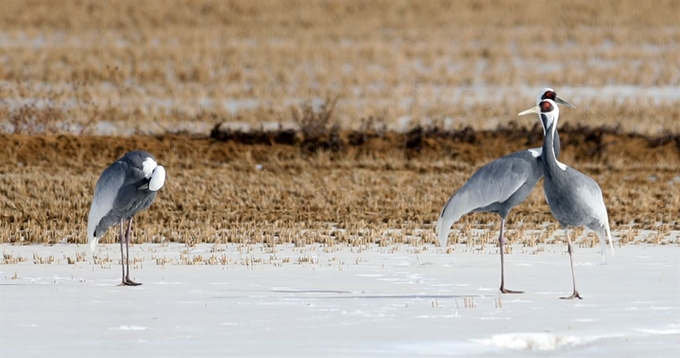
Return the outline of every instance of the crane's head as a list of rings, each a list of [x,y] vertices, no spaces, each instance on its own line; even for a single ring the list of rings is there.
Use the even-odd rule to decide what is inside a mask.
[[[536,101],[537,106],[542,100],[549,99],[553,101],[558,104],[562,104],[567,106],[571,108],[576,108],[575,106],[561,98],[560,98],[552,88],[544,88],[539,94]]]
[[[541,90],[537,97],[536,104],[538,105],[544,100],[549,99],[558,104],[562,104],[567,106],[571,108],[575,108],[575,106],[558,96],[552,88],[546,87]],[[546,127],[544,122],[542,119],[541,123],[543,127],[544,136],[548,127]]]
[[[152,157],[148,157],[144,159],[142,165],[142,169],[146,179],[148,179],[148,183],[144,186],[145,190],[147,188],[152,191],[157,191],[164,186],[165,178],[166,174],[163,166],[157,165],[157,163]]]
[[[557,105],[553,100],[549,99],[545,99],[540,101],[538,105],[534,107],[519,113],[518,115],[524,115],[532,113],[538,114],[541,121],[545,130],[547,130],[552,127],[556,126],[559,116],[559,109]]]

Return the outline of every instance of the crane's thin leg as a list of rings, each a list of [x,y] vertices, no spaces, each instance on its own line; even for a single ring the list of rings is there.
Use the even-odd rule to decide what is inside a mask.
[[[121,286],[125,285],[125,266],[124,245],[124,237],[123,220],[121,220],[120,225],[119,239],[121,251],[121,260],[122,276],[122,280],[119,286]]]
[[[500,256],[501,262],[501,279],[500,292],[506,294],[518,294],[525,293],[522,291],[517,291],[513,290],[505,289],[504,284],[504,239],[503,235],[504,229],[505,219],[501,217],[501,225],[499,237]]]
[[[126,252],[127,260],[126,264],[127,268],[127,272],[124,278],[124,284],[128,286],[137,286],[142,284],[132,281],[129,277],[130,268],[129,267],[129,247],[130,237],[133,218],[131,217],[128,222],[125,238],[126,244]]]
[[[561,297],[561,299],[573,299],[575,298],[582,299],[576,288],[574,269],[573,258],[573,249],[572,245],[568,231],[568,227],[565,230],[567,236],[568,244],[568,253],[569,253],[571,269],[573,285],[573,293],[571,296],[565,297]]]
[[[130,272],[129,263],[130,259],[129,258],[129,243],[130,239],[129,237],[131,229],[132,219],[131,217],[128,222],[127,228],[125,236],[126,246],[126,254],[127,258],[126,265],[126,270],[127,274],[126,276],[126,280],[129,279],[129,270]]]

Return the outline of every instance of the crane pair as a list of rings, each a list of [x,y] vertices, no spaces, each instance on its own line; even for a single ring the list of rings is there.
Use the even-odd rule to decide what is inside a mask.
[[[501,276],[500,293],[524,293],[505,288],[504,271],[504,229],[506,218],[513,207],[524,201],[540,178],[544,177],[544,193],[552,213],[565,231],[567,238],[573,285],[573,294],[563,299],[582,298],[576,287],[573,263],[573,249],[568,226],[584,226],[593,231],[599,236],[602,248],[602,261],[605,262],[606,238],[613,250],[607,212],[599,185],[590,177],[558,161],[560,143],[557,128],[559,113],[558,103],[574,108],[572,104],[560,98],[552,88],[545,88],[538,94],[537,106],[518,114],[523,115],[534,113],[538,114],[544,133],[544,140],[541,148],[534,148],[515,152],[495,160],[481,167],[456,193],[452,195],[443,208],[436,224],[436,229],[441,247],[446,247],[451,226],[467,213],[476,212],[495,212],[501,217],[499,237],[499,247],[501,262]]]
[[[538,113],[544,132],[543,146],[512,153],[489,163],[479,169],[447,202],[442,210],[436,225],[440,246],[446,247],[451,226],[463,215],[472,212],[496,212],[501,218],[499,237],[499,247],[501,262],[501,277],[500,292],[505,293],[524,293],[505,288],[504,271],[504,232],[505,220],[512,208],[525,200],[540,178],[544,176],[544,192],[553,215],[566,231],[573,283],[573,294],[567,298],[581,298],[576,287],[573,263],[573,249],[567,226],[583,226],[595,232],[600,238],[602,249],[602,260],[605,260],[605,236],[612,246],[607,213],[600,187],[593,179],[558,161],[560,143],[556,128],[559,116],[558,103],[574,108],[570,103],[562,99],[550,88],[545,88],[539,94],[536,106],[519,114]],[[103,171],[97,183],[88,219],[87,236],[93,252],[99,240],[110,226],[118,223],[120,227],[119,240],[121,248],[122,285],[129,286],[140,285],[129,278],[129,245],[133,216],[150,206],[165,182],[165,169],[158,165],[153,155],[144,151],[133,151],[127,153]]]

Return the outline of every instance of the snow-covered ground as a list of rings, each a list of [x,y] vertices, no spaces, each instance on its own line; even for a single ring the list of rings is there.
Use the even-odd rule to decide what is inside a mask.
[[[496,247],[456,247],[449,255],[432,246],[336,247],[279,245],[275,250],[257,245],[140,245],[132,247],[132,278],[145,284],[138,287],[120,287],[119,245],[104,245],[97,261],[85,246],[69,245],[39,246],[2,246],[4,264],[0,265],[0,357],[147,357],[229,357],[250,356],[291,357],[473,356],[510,357],[554,356],[567,357],[671,357],[680,352],[680,245],[632,245],[617,247],[616,255],[601,266],[599,248],[576,248],[576,278],[583,300],[561,300],[557,297],[572,293],[569,260],[562,245],[515,247],[506,258],[506,287],[528,292],[521,295],[499,295],[499,259]]]

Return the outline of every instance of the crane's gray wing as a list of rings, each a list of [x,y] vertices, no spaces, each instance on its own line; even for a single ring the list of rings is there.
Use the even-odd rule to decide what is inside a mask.
[[[602,191],[600,187],[595,180],[586,175],[582,174],[576,182],[576,189],[574,194],[584,205],[590,212],[590,216],[594,221],[585,226],[597,233],[600,239],[602,248],[603,262],[604,258],[606,245],[606,239],[608,239],[613,254],[613,245],[611,241],[611,236],[607,211]]]
[[[550,195],[551,199],[549,203],[553,215],[562,225],[583,226],[596,233],[600,240],[602,248],[602,260],[605,261],[606,241],[608,240],[613,254],[613,248],[607,210],[604,201],[602,191],[597,182],[588,176],[568,166],[563,173],[564,181],[569,185],[552,185],[544,184],[546,196]]]
[[[439,241],[442,248],[446,246],[451,225],[459,220],[464,214],[487,207],[495,203],[501,203],[507,200],[525,184],[533,171],[531,160],[518,156],[509,155],[498,159],[480,168],[464,185],[459,191],[452,195],[443,208],[436,225]]]
[[[603,228],[608,221],[607,211],[605,206],[601,189],[597,183],[590,177],[570,167],[566,167],[565,171],[562,172],[564,185],[548,185],[551,183],[544,184],[546,192],[546,196],[550,195],[551,199],[549,203],[554,215],[562,224],[578,226],[583,225]],[[555,203],[552,202],[554,198]]]
[[[124,184],[126,177],[126,165],[118,160],[104,170],[98,180],[96,185],[93,199],[88,217],[87,238],[93,252],[99,239],[114,222],[112,217],[102,223],[102,221],[113,208],[118,192]]]

